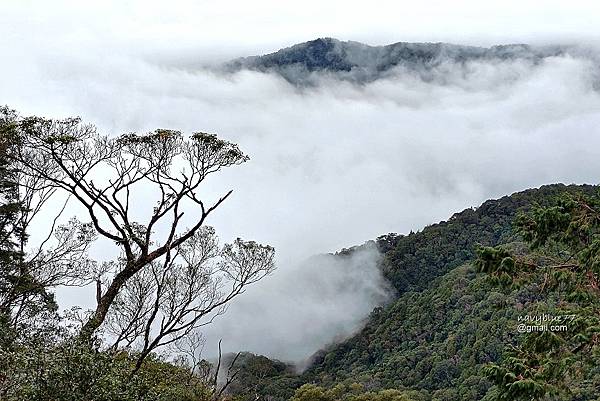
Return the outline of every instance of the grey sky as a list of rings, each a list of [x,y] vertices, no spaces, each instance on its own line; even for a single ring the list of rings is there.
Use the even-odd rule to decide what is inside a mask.
[[[165,52],[180,56],[182,51],[201,50],[205,53],[234,53],[241,49],[247,52],[259,52],[323,36],[329,36],[381,44],[397,41],[448,41],[475,44],[533,41],[544,39],[567,41],[574,39],[594,40],[599,38],[597,23],[600,7],[597,2],[577,0],[566,3],[558,0],[537,1],[531,0],[479,1],[475,0],[441,1],[375,1],[371,2],[306,0],[301,2],[267,0],[247,1],[177,0],[168,2],[154,1],[121,1],[81,2],[61,0],[53,1],[4,1],[1,19],[4,40],[16,40],[53,47],[66,43],[76,48],[81,45],[101,48],[107,46],[143,53]]]

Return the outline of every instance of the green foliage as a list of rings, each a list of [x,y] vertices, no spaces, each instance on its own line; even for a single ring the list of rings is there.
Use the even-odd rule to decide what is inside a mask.
[[[524,276],[528,276],[528,281],[537,282],[546,299],[554,297],[559,301],[555,316],[569,316],[549,325],[559,323],[566,329],[554,331],[547,326],[542,330],[528,333],[520,340],[517,346],[510,349],[501,363],[493,364],[486,368],[487,376],[498,386],[497,400],[542,400],[552,396],[564,399],[588,399],[595,393],[583,391],[578,383],[588,381],[600,381],[592,369],[598,354],[598,344],[600,329],[600,291],[598,285],[600,249],[600,195],[565,194],[551,205],[534,207],[530,212],[520,214],[516,221],[517,228],[532,250],[531,255],[513,255],[500,248],[480,249],[476,263],[484,273],[494,274],[501,269],[504,259],[512,259],[514,267],[508,273],[515,284]]]
[[[239,355],[234,366],[235,371],[238,372],[230,386],[226,389],[228,393],[236,396],[236,399],[243,401],[254,401],[258,398],[261,399],[266,397],[270,400],[287,400],[294,395],[294,389],[303,384],[301,378],[297,373],[294,367],[281,361],[273,360],[266,357],[244,352]]]
[[[34,278],[30,271],[30,265],[24,258],[24,248],[28,238],[23,217],[27,212],[27,202],[22,199],[18,184],[20,171],[14,165],[12,157],[19,147],[19,137],[16,123],[18,116],[16,112],[6,107],[0,107],[0,347],[9,347],[19,333],[27,330],[23,322],[45,312],[56,310],[56,304],[53,296],[46,287]]]
[[[341,384],[331,388],[325,388],[311,384],[305,384],[298,389],[289,401],[419,401],[421,398],[414,398],[410,395],[415,392],[408,392],[395,389],[388,389],[376,391],[367,391],[362,384],[355,383],[348,385]]]
[[[19,243],[19,239],[25,235],[20,229],[18,222],[19,213],[24,207],[19,200],[17,177],[18,172],[14,167],[10,160],[10,155],[16,144],[14,138],[14,125],[13,121],[16,117],[12,110],[5,108],[0,108],[0,263],[2,263],[0,290],[8,285],[8,269],[13,270],[12,265],[19,259],[20,253],[18,247]]]
[[[11,352],[0,355],[0,361],[4,362],[2,379],[0,383],[0,399],[8,401],[33,400],[46,401],[118,401],[138,400],[157,401],[209,401],[211,396],[209,389],[185,367],[177,366],[151,357],[135,375],[130,376],[135,363],[135,358],[126,352],[113,352],[101,351],[97,348],[71,340],[66,340],[55,345],[47,343],[22,345]]]
[[[538,262],[553,263],[547,254],[532,253],[518,240],[522,225],[514,225],[515,220],[524,222],[521,212],[534,211],[538,207],[552,207],[561,194],[594,194],[596,187],[552,185],[511,195],[456,214],[448,221],[430,226],[419,232],[404,236],[390,234],[377,238],[377,244],[384,257],[381,267],[398,292],[398,298],[385,307],[376,308],[361,331],[349,339],[315,355],[311,367],[301,375],[301,382],[316,384],[304,387],[294,396],[298,399],[319,399],[327,396],[329,390],[341,384],[355,383],[375,391],[392,388],[413,390],[426,400],[444,401],[494,399],[505,396],[493,385],[500,376],[512,390],[530,398],[542,394],[550,396],[559,390],[544,382],[540,372],[523,362],[528,360],[528,355],[510,353],[519,343],[529,336],[532,349],[549,350],[556,346],[575,347],[576,343],[564,342],[562,335],[519,334],[516,329],[519,317],[528,314],[570,314],[561,297],[540,290],[550,288],[553,281],[562,279],[548,275],[544,285],[544,272],[538,272],[530,267]],[[590,366],[581,366],[589,376],[578,378],[589,384],[574,386],[573,394],[578,393],[576,400],[588,400],[595,382],[600,376],[593,376]],[[265,379],[266,386],[283,394],[285,384],[297,385],[297,381],[280,380],[284,375]],[[556,374],[562,367],[548,364],[543,374]],[[488,367],[495,365],[507,371],[496,370],[494,376]],[[589,337],[593,327],[584,321]],[[341,256],[354,251],[350,249],[340,252]],[[520,366],[530,370],[515,371]],[[281,400],[286,398],[274,397],[268,399]],[[517,272],[527,273],[520,277]]]
[[[372,315],[370,321],[361,333],[317,357],[315,364],[304,375],[307,381],[318,381],[329,387],[346,380],[357,381],[371,388],[407,388],[423,391],[428,400],[478,400],[486,394],[490,384],[481,370],[488,362],[500,360],[506,342],[510,341],[519,312],[513,306],[526,302],[528,295],[527,290],[515,290],[508,293],[496,292],[485,277],[476,274],[472,266],[464,265],[435,280],[427,290],[420,292],[406,292],[392,305]]]
[[[409,290],[421,290],[427,288],[434,279],[475,258],[474,248],[478,245],[493,246],[512,242],[520,238],[513,228],[514,219],[522,212],[537,204],[541,206],[551,204],[555,198],[564,193],[575,193],[593,194],[596,189],[592,186],[568,186],[557,184],[517,193],[495,200],[489,200],[476,209],[467,209],[454,215],[448,220],[427,227],[419,232],[404,236],[387,235],[378,238],[378,244],[386,256],[382,268],[386,277],[400,293]]]
[[[515,273],[516,265],[515,260],[512,256],[511,252],[504,248],[500,247],[485,247],[481,246],[476,249],[477,258],[474,264],[478,272],[487,274],[492,278],[492,282],[506,287],[513,283],[512,275]]]
[[[352,377],[379,389],[403,386],[427,391],[432,397],[437,391],[440,398],[448,389],[457,389],[461,400],[478,399],[488,391],[490,385],[481,370],[486,363],[500,360],[506,343],[510,343],[519,312],[515,306],[521,307],[539,299],[531,285],[526,284],[521,288],[503,287],[503,292],[495,291],[490,280],[476,274],[472,267],[455,268],[475,258],[474,248],[486,256],[475,265],[479,271],[493,271],[505,280],[507,274],[517,268],[508,250],[494,249],[489,247],[518,240],[518,236],[513,227],[513,222],[520,210],[528,210],[533,204],[548,205],[556,197],[563,193],[593,193],[596,188],[589,186],[577,186],[552,185],[487,202],[477,209],[468,209],[453,216],[447,221],[427,227],[420,232],[404,236],[389,235],[378,238],[378,245],[385,254],[382,269],[399,293],[399,298],[385,308],[375,310],[363,330],[353,337],[317,355],[313,365],[305,374],[306,382],[317,381],[329,386]]]

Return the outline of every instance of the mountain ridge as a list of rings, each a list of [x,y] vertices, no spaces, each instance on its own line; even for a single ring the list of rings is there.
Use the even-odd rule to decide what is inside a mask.
[[[532,299],[541,296],[535,287],[506,291],[490,286],[485,276],[477,273],[473,267],[474,249],[477,245],[491,246],[509,244],[526,248],[512,225],[517,214],[536,205],[550,205],[564,193],[590,195],[598,192],[599,186],[552,184],[522,191],[486,201],[476,208],[468,208],[451,216],[448,220],[433,224],[408,235],[389,234],[378,237],[375,241],[384,257],[380,267],[389,283],[397,290],[395,299],[383,306],[374,309],[363,328],[349,338],[315,353],[307,369],[299,376],[281,368],[269,377],[259,380],[256,374],[246,374],[242,382],[236,383],[237,390],[256,385],[256,392],[269,400],[280,401],[289,399],[300,385],[307,384],[334,388],[341,385],[358,385],[371,390],[397,389],[418,392],[409,399],[421,401],[492,400],[495,391],[481,370],[486,363],[500,361],[504,343],[511,343],[517,315],[526,311],[539,314],[528,306]],[[277,366],[278,362],[252,357],[250,371],[256,370],[255,363]],[[361,245],[340,251],[336,255],[344,257],[351,253]]]
[[[495,61],[522,60],[532,63],[538,63],[545,58],[563,55],[572,49],[564,45],[535,46],[524,44],[509,44],[484,47],[461,45],[439,42],[398,42],[381,46],[374,46],[354,41],[343,41],[333,38],[319,38],[314,40],[293,45],[268,54],[238,58],[230,61],[224,65],[225,71],[236,72],[244,69],[263,72],[275,72],[291,83],[299,85],[311,84],[311,75],[321,72],[334,73],[340,78],[360,82],[369,82],[386,75],[391,70],[400,66],[409,70],[432,69],[446,62],[464,63],[471,61]]]

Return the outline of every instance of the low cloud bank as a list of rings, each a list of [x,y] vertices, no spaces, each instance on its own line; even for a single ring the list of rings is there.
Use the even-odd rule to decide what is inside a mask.
[[[360,249],[347,256],[339,256],[330,254],[314,256],[296,265],[283,267],[271,277],[248,290],[241,302],[234,303],[215,325],[208,327],[205,333],[208,339],[222,339],[224,347],[229,350],[247,350],[289,361],[305,361],[317,350],[327,344],[343,340],[355,332],[372,310],[389,299],[391,293],[377,266],[380,256],[374,245]],[[207,348],[205,353],[209,355],[215,351]]]

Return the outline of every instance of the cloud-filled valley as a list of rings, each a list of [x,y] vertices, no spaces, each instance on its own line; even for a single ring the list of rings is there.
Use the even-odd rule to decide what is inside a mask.
[[[151,59],[116,49],[78,50],[57,58],[50,49],[36,53],[14,52],[14,63],[0,67],[0,101],[24,113],[58,117],[78,115],[110,134],[166,128],[214,132],[236,143],[252,158],[247,164],[227,171],[209,182],[205,194],[212,196],[232,187],[235,193],[210,221],[225,241],[239,236],[275,246],[278,253],[278,271],[245,294],[208,330],[210,348],[218,338],[223,338],[225,350],[247,350],[283,359],[302,360],[314,351],[356,330],[372,309],[386,299],[386,287],[376,267],[377,254],[366,250],[346,263],[327,256],[309,257],[360,244],[387,232],[408,232],[449,217],[452,213],[511,192],[548,183],[597,183],[599,174],[600,121],[599,68],[595,50],[553,55],[539,59],[522,58],[459,60],[448,58],[425,70],[396,66],[379,78],[366,82],[338,79],[335,72],[310,72],[311,86],[296,86],[275,72],[243,69],[233,72],[156,63]]]

